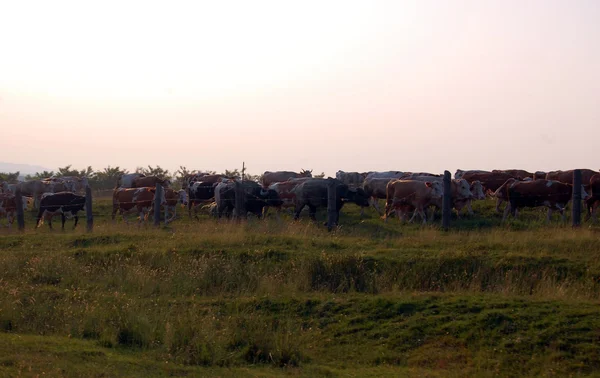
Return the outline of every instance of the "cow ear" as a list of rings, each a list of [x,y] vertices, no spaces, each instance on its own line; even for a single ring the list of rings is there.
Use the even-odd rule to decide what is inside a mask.
[[[425,185],[428,187],[432,187],[432,183],[430,182],[425,182]]]

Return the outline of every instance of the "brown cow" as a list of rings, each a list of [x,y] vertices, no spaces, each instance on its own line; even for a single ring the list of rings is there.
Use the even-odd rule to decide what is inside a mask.
[[[517,209],[524,207],[538,207],[543,206],[548,207],[547,221],[550,221],[551,216],[554,209],[559,210],[564,221],[565,217],[564,210],[565,207],[571,199],[573,190],[573,185],[550,180],[520,181],[512,181],[508,180],[498,191],[505,191],[510,204],[504,210],[503,222],[507,217],[510,211],[515,218]],[[582,199],[587,200],[589,197],[582,184],[581,191]]]
[[[301,170],[300,174],[295,172],[289,171],[276,171],[274,172],[266,171],[263,173],[262,182],[263,187],[268,188],[272,184],[278,182],[283,182],[293,178],[309,177],[308,178],[312,177],[312,170]]]
[[[592,217],[594,223],[598,222],[597,221],[597,210],[600,205],[600,174],[591,177],[589,186],[590,188],[590,197],[586,201],[587,216],[586,214],[585,220],[588,221]]]
[[[519,180],[523,180],[527,178],[534,178],[534,173],[529,172],[525,170],[517,169],[510,169],[506,170],[492,170],[492,173],[505,173]]]
[[[438,182],[425,182],[413,180],[394,180],[387,184],[387,191],[385,212],[383,219],[387,220],[391,212],[392,208],[396,210],[399,219],[402,220],[406,210],[414,207],[415,211],[409,222],[413,220],[418,213],[421,217],[424,223],[426,223],[426,218],[424,210],[434,202],[442,197],[443,193],[442,183]]]
[[[166,179],[162,179],[157,176],[147,176],[143,177],[139,177],[132,180],[132,188],[155,187],[158,183],[166,188],[170,186],[170,181]]]
[[[176,218],[176,212],[177,204],[181,204],[184,208],[188,203],[188,196],[186,191],[182,189],[178,191],[176,191],[170,188],[166,188],[164,192],[166,203],[164,206],[165,208],[165,224],[168,224]],[[171,218],[168,218],[170,212],[173,214]]]
[[[4,193],[0,195],[0,216],[6,215],[9,229],[13,223],[16,216],[17,210],[17,205],[16,196],[10,193]],[[22,196],[22,201],[23,211],[25,211],[27,207],[27,198]]]
[[[546,176],[546,180],[553,180],[565,183],[573,184],[573,176],[574,170],[558,171],[554,171],[548,172]],[[589,189],[589,184],[592,176],[599,174],[599,172],[588,169],[580,169],[581,173],[582,183]]]
[[[114,222],[117,211],[118,212],[123,215],[124,222],[128,223],[127,214],[130,213],[135,212],[139,214],[139,224],[148,220],[149,215],[154,207],[155,187],[146,187],[142,188],[118,188],[113,191],[113,204],[112,219]],[[161,199],[161,205],[165,205],[166,203],[165,191],[160,191],[163,195]]]

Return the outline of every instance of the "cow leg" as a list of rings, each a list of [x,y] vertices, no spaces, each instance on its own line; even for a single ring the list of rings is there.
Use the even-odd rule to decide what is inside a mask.
[[[79,219],[77,214],[75,214],[74,217],[75,222],[74,223],[73,229],[75,229],[78,223],[78,219]]]
[[[383,215],[379,207],[378,200],[378,198],[374,197],[370,197],[369,200],[370,204],[373,206],[380,216]]]
[[[61,212],[61,227],[64,232],[65,221],[66,223],[66,217],[64,213],[65,212]]]
[[[119,204],[117,203],[113,203],[113,207],[111,217],[114,224],[115,220],[116,214],[118,212],[119,208]]]
[[[311,205],[307,205],[309,206],[309,215],[310,219],[316,222],[316,207]]]
[[[53,216],[49,214],[47,215],[48,219],[48,224],[50,229],[53,229],[52,224],[52,220]]]
[[[500,206],[503,202],[503,200],[499,198],[496,201],[496,208],[495,208],[497,213],[498,213],[502,212],[500,210]]]
[[[469,199],[466,204],[466,207],[469,215],[471,216],[475,215],[474,214],[471,204],[472,200]]]
[[[301,204],[303,205],[296,205],[295,210],[294,216],[294,220],[298,220],[300,216],[301,211],[302,211],[305,206],[305,204]]]
[[[503,215],[502,222],[506,221],[506,219],[508,216],[509,212],[511,212],[512,214],[511,207],[510,203],[505,207]]]
[[[548,207],[547,218],[546,220],[548,224],[549,222],[550,224],[551,218],[553,211],[552,207]]]

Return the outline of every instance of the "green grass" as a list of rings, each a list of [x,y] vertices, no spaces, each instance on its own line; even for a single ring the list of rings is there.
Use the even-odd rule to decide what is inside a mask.
[[[345,207],[340,228],[332,234],[305,219],[299,222],[251,219],[241,224],[203,218],[199,223],[185,217],[159,229],[110,222],[110,200],[95,201],[95,232],[86,234],[83,226],[74,231],[32,229],[32,214],[28,214],[25,233],[0,229],[0,375],[103,376],[485,376],[594,375],[600,368],[600,253],[598,228],[587,226],[574,230],[556,220],[547,226],[542,210],[523,211],[521,218],[502,225],[490,202],[476,204],[477,216],[455,221],[450,232],[439,231],[438,225],[405,225],[392,218],[385,224],[372,210],[362,220],[354,206]]]

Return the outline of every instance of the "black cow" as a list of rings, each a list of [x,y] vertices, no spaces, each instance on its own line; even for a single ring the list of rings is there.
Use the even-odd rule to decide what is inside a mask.
[[[255,215],[259,218],[262,217],[264,207],[270,206],[277,207],[281,206],[283,202],[276,191],[272,189],[265,189],[257,183],[252,181],[245,181],[242,183],[245,193],[245,210]],[[220,218],[223,214],[230,215],[235,207],[235,180],[223,182],[218,184],[215,190],[215,198],[217,206],[217,216]]]
[[[328,179],[324,179],[314,178],[306,181],[300,184],[293,189],[296,196],[296,203],[294,219],[298,219],[302,210],[305,206],[309,206],[309,215],[311,219],[316,221],[316,209],[319,207],[328,207]],[[345,202],[351,202],[363,207],[369,206],[368,196],[362,188],[351,188],[347,185],[336,179],[330,179],[335,181],[336,193],[336,217],[335,222],[337,225],[339,218],[339,213]]]
[[[192,207],[194,211],[195,218],[198,219],[197,212],[200,205],[211,202],[215,196],[215,188],[222,179],[225,179],[225,176],[219,175],[205,175],[197,179],[199,181],[189,182],[188,191],[188,212],[190,219],[192,215]]]
[[[57,193],[47,193],[42,196],[39,211],[37,217],[37,227],[39,227],[43,224],[44,218],[48,218],[48,225],[52,230],[52,217],[60,213],[62,222],[62,229],[64,229],[66,217],[74,217],[75,221],[73,229],[77,226],[78,220],[77,212],[83,211],[85,204],[85,196],[77,195],[71,192],[59,192]]]

